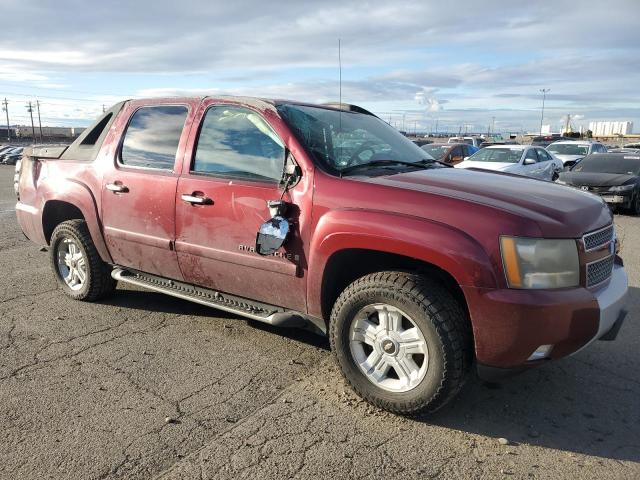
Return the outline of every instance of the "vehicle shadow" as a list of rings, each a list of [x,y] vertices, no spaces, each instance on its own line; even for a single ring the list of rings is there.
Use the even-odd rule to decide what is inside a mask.
[[[474,377],[453,403],[431,417],[418,417],[416,421],[496,438],[505,438],[514,444],[526,444],[613,459],[640,462],[640,355],[633,343],[640,333],[640,288],[630,288],[627,306],[629,312],[615,342],[597,341],[576,355],[524,373],[498,384],[485,383]]]
[[[145,290],[136,290],[125,287],[119,286],[115,294],[95,303],[130,309],[170,314],[178,314],[206,318],[227,319],[231,321],[245,321],[253,328],[304,343],[325,350],[329,350],[328,340],[322,336],[301,328],[294,328],[276,327],[227,312],[164,294]]]

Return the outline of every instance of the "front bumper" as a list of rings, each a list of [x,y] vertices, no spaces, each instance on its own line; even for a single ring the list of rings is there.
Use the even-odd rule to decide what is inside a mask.
[[[597,339],[604,337],[624,318],[624,307],[628,286],[628,279],[623,266],[615,264],[610,280],[596,290],[581,288],[554,290],[516,290],[512,289],[494,290],[462,287],[467,300],[473,328],[477,363],[485,370],[502,369],[517,371],[554,359],[558,359],[577,352]],[[544,359],[531,361],[532,354],[543,345],[552,345],[550,352]]]

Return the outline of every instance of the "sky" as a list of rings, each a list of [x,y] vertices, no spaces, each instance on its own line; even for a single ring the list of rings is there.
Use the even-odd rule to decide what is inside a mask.
[[[247,95],[322,103],[339,100],[338,38],[341,44],[342,76],[342,101],[367,108],[399,128],[409,131],[463,131],[532,132],[541,129],[542,88],[547,90],[543,123],[558,131],[569,114],[574,128],[599,120],[634,121],[634,132],[640,132],[640,0],[576,1],[388,1],[280,1],[150,0],[89,2],[85,0],[0,0],[3,21],[0,30],[0,99],[7,98],[11,124],[30,124],[26,102],[39,100],[43,125],[86,126],[107,106],[127,98],[182,95]]]

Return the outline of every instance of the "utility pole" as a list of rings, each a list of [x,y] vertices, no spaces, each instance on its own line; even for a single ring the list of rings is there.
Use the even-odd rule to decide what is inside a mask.
[[[436,118],[435,131],[436,136],[437,136],[438,130],[438,120],[440,119]]]
[[[543,93],[542,108],[541,116],[540,129],[540,135],[542,135],[542,129],[543,125],[544,113],[546,94],[551,90],[548,88],[546,89],[540,89],[540,92]]]
[[[34,144],[36,140],[35,131],[35,126],[34,126],[32,102],[30,100],[26,106],[27,110],[30,114],[32,129],[32,137]]]
[[[106,112],[106,108],[104,103],[102,106],[102,112],[104,113]]]
[[[37,111],[38,115],[39,130],[40,136],[40,142],[43,143],[43,135],[41,121],[40,111],[40,107],[39,100],[36,100]]]
[[[11,139],[10,130],[9,116],[8,111],[8,102],[6,98],[6,96],[4,100],[2,103],[3,107],[2,108],[5,112],[6,113],[7,131],[7,139],[10,143]]]
[[[495,116],[493,116],[492,119],[491,130],[491,134],[494,135],[495,135]]]

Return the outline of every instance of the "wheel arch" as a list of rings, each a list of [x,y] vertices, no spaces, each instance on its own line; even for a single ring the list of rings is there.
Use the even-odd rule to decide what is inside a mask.
[[[113,263],[102,233],[102,228],[97,209],[95,198],[91,192],[86,186],[75,181],[66,180],[56,184],[55,189],[45,183],[41,187],[41,223],[43,235],[47,245],[50,245],[51,235],[56,226],[65,221],[75,219],[82,219],[86,221],[92,240],[101,259],[108,263]]]
[[[400,271],[421,274],[439,280],[447,288],[467,311],[467,304],[464,293],[457,280],[448,272],[437,265],[418,259],[399,254],[370,249],[356,248],[349,248],[336,251],[329,258],[325,266],[321,287],[321,297],[320,306],[323,318],[328,321],[333,305],[342,291],[351,283],[362,276],[381,271]]]

